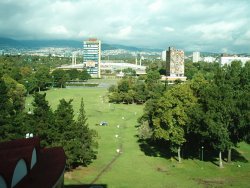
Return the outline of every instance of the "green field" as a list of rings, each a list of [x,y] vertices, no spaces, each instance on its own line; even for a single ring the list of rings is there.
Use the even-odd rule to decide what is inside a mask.
[[[71,172],[65,173],[65,187],[77,187],[78,184],[105,184],[109,188],[123,188],[142,187],[147,188],[158,187],[239,187],[250,187],[250,154],[250,146],[242,142],[237,150],[241,156],[230,164],[224,163],[225,168],[219,169],[217,165],[209,161],[203,162],[199,160],[185,160],[179,165],[176,160],[165,158],[158,155],[151,156],[147,155],[138,142],[137,133],[137,118],[142,114],[143,106],[137,105],[109,104],[106,97],[107,93],[107,88],[76,88],[74,89],[55,89],[47,92],[47,99],[54,110],[58,104],[60,99],[65,98],[66,100],[73,99],[75,114],[80,106],[80,100],[83,96],[88,122],[90,127],[98,131],[99,138],[98,139],[99,146],[97,159],[87,167],[81,167]],[[30,104],[32,99],[31,96],[27,98],[26,108],[31,108]],[[102,121],[107,121],[109,126],[97,126]],[[116,151],[118,148],[122,150],[119,155]],[[168,153],[167,147],[165,152]],[[119,135],[117,139],[115,135]]]

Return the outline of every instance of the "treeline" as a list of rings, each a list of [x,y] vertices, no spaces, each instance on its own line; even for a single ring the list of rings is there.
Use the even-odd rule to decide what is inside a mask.
[[[61,88],[66,86],[66,82],[71,81],[85,81],[91,78],[85,69],[79,70],[74,69],[70,70],[54,69],[56,65],[60,65],[60,63],[69,61],[68,58],[43,57],[15,56],[0,56],[0,73],[1,75],[14,80],[23,85],[26,89],[27,94],[33,93],[38,91],[44,91],[52,87],[59,87]]]
[[[155,69],[151,69],[147,71],[147,76],[144,78],[142,77],[138,79],[136,77],[126,76],[119,81],[117,85],[113,85],[109,87],[109,93],[108,98],[109,96],[109,102],[118,103],[124,103],[128,104],[135,103],[140,104],[145,103],[148,99],[153,98],[160,96],[165,89],[165,85],[162,84],[160,80],[161,77],[159,71]]]
[[[149,99],[153,98],[157,98],[162,95],[165,90],[170,87],[167,82],[160,81],[161,75],[166,75],[166,70],[165,63],[161,61],[156,61],[158,62],[151,63],[148,67],[146,71],[148,75],[143,75],[137,78],[136,79],[135,74],[127,74],[119,81],[117,85],[113,85],[108,89],[109,93],[108,97],[110,102],[117,103],[123,103],[128,104],[135,103],[140,104],[144,103]],[[190,81],[195,75],[199,73],[203,75],[206,80],[212,80],[215,73],[220,67],[218,63],[211,63],[201,62],[195,63],[189,62],[185,62],[185,75]],[[181,83],[181,81],[176,79],[175,84]]]
[[[181,149],[185,152],[189,152],[189,155],[196,155],[196,152],[204,148],[208,151],[217,151],[220,160],[219,164],[222,168],[222,152],[228,151],[228,162],[231,162],[231,149],[240,142],[245,141],[249,142],[250,134],[250,69],[250,62],[246,63],[243,68],[241,62],[232,62],[231,66],[213,68],[208,77],[200,72],[196,74],[192,75],[192,79],[184,83],[175,85],[167,88],[160,97],[149,98],[146,103],[143,115],[139,120],[140,124],[139,133],[141,140],[147,141],[164,142],[164,147],[166,151],[170,151],[178,153],[178,160],[181,161]]]

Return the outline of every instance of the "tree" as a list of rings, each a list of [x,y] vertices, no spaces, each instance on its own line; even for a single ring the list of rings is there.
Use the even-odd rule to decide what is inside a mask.
[[[232,103],[230,102],[230,98],[227,97],[229,93],[228,88],[224,86],[225,87],[218,87],[215,83],[211,83],[201,92],[201,98],[200,103],[202,111],[201,110],[202,116],[201,123],[203,130],[200,126],[200,131],[204,132],[203,136],[206,135],[208,136],[204,138],[211,145],[213,149],[219,151],[219,165],[222,169],[223,166],[222,161],[222,153],[233,145],[230,139],[230,133],[228,129],[231,122],[231,118],[230,116]]]
[[[145,81],[146,85],[146,89],[148,93],[148,98],[157,98],[161,97],[165,89],[164,85],[161,83],[160,78],[161,78],[160,73],[156,70],[149,70],[147,73],[147,77]]]
[[[89,129],[87,121],[86,113],[85,112],[83,99],[82,97],[81,101],[78,118],[75,124],[76,126],[76,132],[78,133],[79,143],[81,143],[80,147],[78,151],[78,161],[80,161],[80,164],[87,166],[92,160],[96,158],[96,153],[97,155],[96,149],[98,145],[96,141],[97,136],[97,132],[94,130]]]
[[[196,73],[198,73],[198,69],[195,65],[194,67],[194,63],[190,62],[186,62],[188,63],[185,63],[185,76],[188,77],[186,78],[191,80]]]
[[[147,92],[145,83],[141,81],[137,81],[134,86],[133,89],[135,93],[134,94],[134,99],[136,103],[144,103],[146,101],[148,94],[148,92]]]
[[[0,80],[0,133],[1,135],[0,140],[3,141],[13,139],[13,128],[11,124],[12,117],[14,113],[13,105],[9,99],[8,94],[8,90],[6,85],[3,79],[1,77]]]
[[[250,95],[250,61],[248,61],[242,69],[241,74],[241,81],[240,79],[241,86],[241,90],[239,95],[239,99],[240,99],[237,105],[240,110],[240,118],[239,118],[242,129],[241,129],[244,133],[244,141],[248,141],[246,142],[250,143],[250,99],[249,101]]]
[[[118,82],[118,92],[121,93],[127,93],[131,87],[132,86],[131,83],[132,83],[130,79],[128,78],[124,78]]]
[[[111,92],[113,93],[109,93],[108,98],[109,96],[109,102],[119,103],[123,102],[123,95],[121,93],[115,92]]]
[[[124,69],[122,70],[125,75],[130,76],[136,76],[136,71],[131,68],[126,68],[128,69]]]
[[[117,92],[117,86],[115,85],[111,85],[108,89],[108,90],[110,93],[115,92]]]
[[[75,79],[79,78],[79,74],[80,74],[78,70],[76,69],[71,69],[66,71],[69,76],[69,79],[72,80],[77,80]]]
[[[151,111],[152,115],[151,125],[153,132],[153,139],[163,139],[170,142],[172,151],[176,152],[177,150],[178,156],[178,161],[181,162],[180,152],[182,144],[186,142],[185,135],[186,129],[189,118],[187,114],[188,109],[193,106],[196,102],[196,98],[194,96],[189,84],[184,84],[180,85],[177,85],[172,88],[164,93],[163,97],[157,100],[157,105],[156,103],[155,111]],[[149,123],[150,125],[150,120]]]
[[[54,79],[58,86],[62,87],[61,88],[65,87],[66,81],[70,80],[69,79],[69,78],[68,74],[65,73],[67,72],[61,69],[57,69],[52,72],[52,76],[54,76]]]
[[[225,67],[225,72],[224,85],[227,85],[228,88],[230,88],[230,92],[228,96],[228,99],[230,96],[230,115],[231,121],[229,125],[228,129],[230,133],[230,139],[232,143],[232,146],[237,146],[238,143],[244,140],[244,138],[249,132],[249,120],[250,120],[249,116],[250,104],[249,100],[250,94],[249,95],[250,90],[249,83],[249,75],[250,71],[249,69],[247,74],[248,65],[246,63],[245,67],[242,67],[242,63],[238,61],[233,61],[230,66]],[[231,147],[229,147],[228,150],[228,162],[231,162]],[[244,80],[248,77],[248,81]],[[227,101],[227,106],[229,103],[229,101]]]
[[[4,75],[3,77],[4,81],[6,84],[8,92],[7,94],[13,106],[15,113],[18,113],[23,111],[24,110],[25,102],[25,95],[26,91],[24,85],[21,84],[16,81],[9,76],[8,75]]]
[[[0,132],[1,136],[0,140],[4,141],[9,140],[16,139],[22,137],[23,137],[24,133],[23,132],[23,116],[24,102],[25,104],[24,97],[24,92],[25,94],[24,86],[20,84],[7,75],[4,75],[4,77],[0,79]]]
[[[71,169],[73,166],[74,161],[76,160],[74,154],[74,144],[75,140],[73,140],[78,138],[73,134],[75,133],[74,124],[74,113],[73,108],[71,104],[73,100],[72,99],[67,102],[65,99],[61,99],[57,108],[54,113],[55,119],[54,129],[53,132],[55,133],[53,139],[53,145],[55,146],[59,146],[63,147],[67,157],[66,165],[67,169]]]
[[[27,127],[27,131],[34,134],[35,135],[40,137],[41,141],[41,146],[51,146],[53,140],[54,134],[53,130],[54,122],[54,116],[52,111],[46,99],[46,93],[42,94],[36,93],[34,95],[34,100],[32,104],[34,108],[33,110],[33,114],[29,114],[29,122],[28,120],[29,125]]]
[[[79,80],[83,80],[83,81],[87,80],[91,78],[91,75],[86,71],[88,70],[84,69],[79,73]]]
[[[127,93],[124,93],[123,97],[123,101],[128,104],[130,104],[134,102],[134,97],[135,93],[131,88],[130,91],[129,89]]]
[[[50,72],[49,68],[45,66],[41,66],[35,73],[36,84],[37,84],[38,89],[39,93],[41,90],[45,90],[46,88],[46,87],[50,81],[50,75],[49,71]]]
[[[88,128],[87,119],[85,115],[83,99],[81,102],[81,106],[79,111],[79,115],[76,122],[74,119],[74,113],[72,105],[72,99],[67,102],[65,99],[61,99],[59,104],[55,113],[55,129],[54,131],[56,135],[54,138],[54,142],[53,145],[59,146],[63,147],[67,156],[67,169],[71,169],[76,167],[76,166],[89,164],[95,157],[96,153],[93,147],[95,144],[94,138],[96,133]]]

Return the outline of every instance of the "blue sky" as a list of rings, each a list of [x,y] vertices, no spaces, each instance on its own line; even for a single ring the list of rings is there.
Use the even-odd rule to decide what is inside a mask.
[[[202,51],[235,53],[250,52],[250,0],[124,0],[20,0],[0,0],[0,35],[4,37],[8,37],[16,39],[68,39],[81,40],[91,37],[96,37],[107,43],[121,44],[130,45],[138,47],[148,47],[165,49],[170,46],[190,51]]]

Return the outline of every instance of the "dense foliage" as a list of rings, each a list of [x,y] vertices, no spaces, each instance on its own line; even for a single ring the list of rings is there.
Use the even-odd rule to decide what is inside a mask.
[[[250,63],[246,63],[244,67],[241,64],[241,62],[232,62],[231,66],[219,67],[213,69],[211,73],[212,77],[206,77],[200,70],[193,76],[192,80],[168,88],[160,98],[156,98],[152,103],[151,99],[146,102],[143,116],[139,120],[143,128],[139,130],[146,132],[144,138],[155,140],[165,140],[167,145],[174,152],[178,152],[178,159],[181,160],[180,155],[181,148],[188,150],[198,149],[202,147],[219,152],[220,164],[222,168],[222,152],[228,151],[228,162],[231,162],[231,148],[240,142],[249,139],[250,129],[249,120],[250,104],[249,100],[250,90]]]
[[[54,69],[62,64],[66,64],[70,62],[69,58],[50,57],[26,56],[0,56],[0,75],[7,75],[20,84],[24,85],[26,89],[27,94],[37,92],[44,91],[52,87],[66,87],[66,82],[77,81],[85,81],[91,78],[85,69],[81,70],[70,70]]]
[[[117,85],[114,85],[110,86],[109,91],[109,100],[110,102],[119,103],[124,103],[128,104],[133,103],[141,104],[145,102],[149,99],[152,98],[156,98],[162,95],[163,91],[165,90],[165,86],[161,83],[160,79],[160,75],[158,70],[149,70],[147,73],[146,79],[144,80],[138,79],[134,77],[126,76],[119,81]]]
[[[28,133],[33,133],[34,136],[39,136],[41,140],[41,146],[43,147],[62,146],[64,149],[67,156],[67,169],[71,169],[80,165],[88,165],[92,160],[96,158],[96,149],[97,145],[96,140],[97,135],[95,131],[89,129],[84,109],[84,104],[82,99],[77,120],[74,119],[74,113],[72,105],[72,100],[66,101],[63,98],[54,113],[46,100],[46,93],[42,94],[35,92],[45,90],[49,87],[64,87],[66,81],[80,79],[85,80],[89,78],[89,74],[85,71],[70,70],[68,71],[57,69],[52,72],[45,62],[45,60],[53,60],[53,59],[41,57],[41,59],[36,61],[42,62],[46,65],[39,65],[35,66],[35,63],[31,61],[35,58],[30,56],[31,60],[26,57],[19,56],[15,57],[0,56],[0,132],[1,134],[0,141],[6,141],[24,137]],[[26,94],[34,92],[33,111],[31,112],[29,108],[28,114],[24,111]]]

